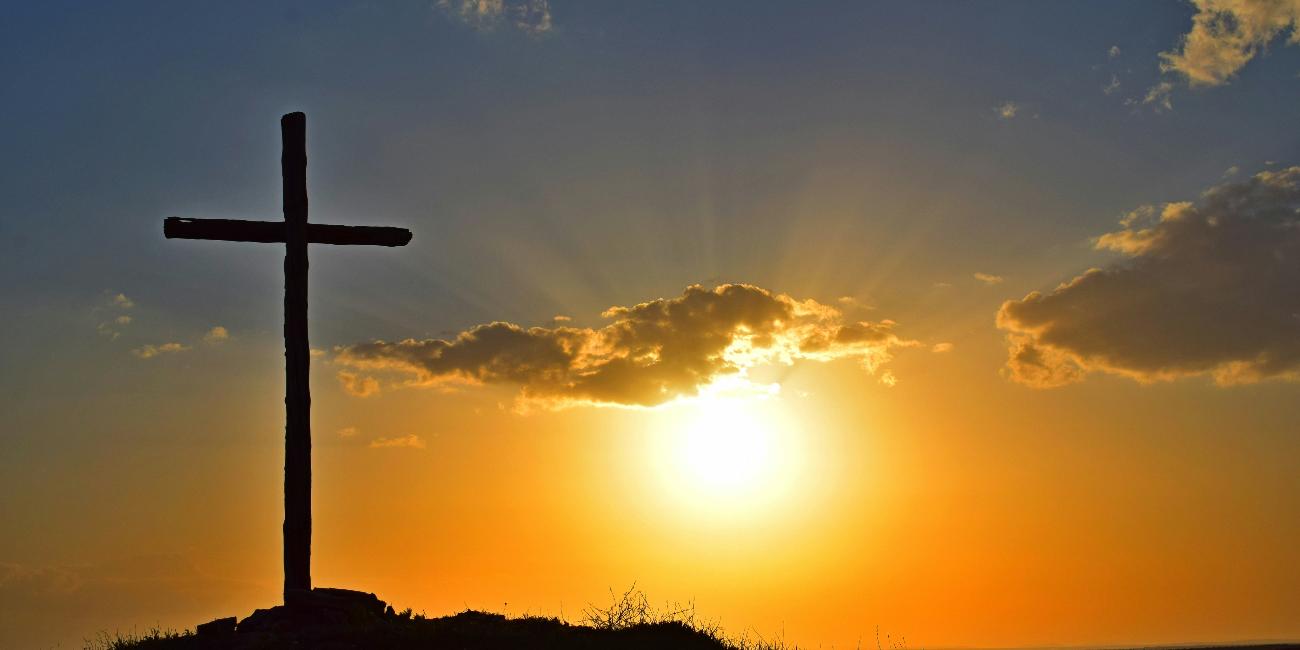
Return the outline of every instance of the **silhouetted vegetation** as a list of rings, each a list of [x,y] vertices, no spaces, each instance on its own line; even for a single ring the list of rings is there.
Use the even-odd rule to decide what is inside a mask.
[[[247,623],[278,609],[261,610],[219,634],[155,629],[141,634],[102,634],[86,643],[86,650],[207,650],[212,649],[255,650],[281,648],[405,650],[418,648],[429,650],[506,650],[510,649],[585,650],[609,649],[628,650],[799,650],[782,640],[749,635],[727,636],[717,622],[698,619],[693,604],[670,603],[656,608],[634,584],[620,595],[611,590],[611,602],[605,606],[592,605],[584,609],[577,624],[553,617],[525,615],[517,617],[471,610],[433,619],[408,609],[398,612],[387,606],[379,616],[349,614],[330,623],[270,630],[263,624],[246,633],[241,630]],[[1263,644],[1181,647],[1167,646],[1158,650],[1300,650],[1300,644]],[[875,650],[908,650],[905,638],[882,637],[877,627],[874,642]],[[382,605],[373,595],[338,590],[322,590],[365,596]],[[861,641],[854,650],[863,650]]]
[[[87,650],[179,650],[221,648],[248,650],[293,647],[329,650],[345,648],[495,650],[542,648],[560,650],[613,648],[632,650],[669,648],[685,650],[795,650],[783,641],[751,636],[727,637],[718,623],[697,618],[693,603],[652,606],[646,595],[634,586],[619,595],[611,591],[611,602],[605,606],[592,605],[583,610],[578,624],[552,617],[524,615],[520,617],[470,610],[446,617],[428,618],[409,609],[397,613],[390,607],[377,616],[351,614],[326,622],[268,626],[264,620],[273,610],[262,610],[221,632],[203,633],[154,629],[141,635],[105,634],[87,643]]]

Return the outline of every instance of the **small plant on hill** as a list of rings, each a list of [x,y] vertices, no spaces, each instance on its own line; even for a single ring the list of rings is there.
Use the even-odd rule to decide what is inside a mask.
[[[583,611],[579,623],[599,630],[619,630],[641,625],[668,624],[677,624],[716,637],[719,628],[716,622],[702,622],[697,619],[693,600],[684,605],[676,602],[666,603],[664,608],[660,609],[651,605],[646,595],[636,587],[635,582],[619,596],[610,590],[611,604],[604,607],[590,605]]]
[[[134,650],[165,646],[172,641],[192,636],[192,631],[177,632],[173,630],[155,627],[142,634],[137,635],[133,632],[123,633],[119,631],[112,634],[101,632],[95,638],[85,640],[85,650]]]

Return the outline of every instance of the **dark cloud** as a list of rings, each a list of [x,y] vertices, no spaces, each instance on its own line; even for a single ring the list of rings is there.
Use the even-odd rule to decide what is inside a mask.
[[[496,322],[473,327],[450,340],[434,339],[363,343],[335,349],[334,362],[358,371],[394,371],[405,377],[407,384],[430,386],[451,382],[519,385],[523,398],[558,405],[577,403],[652,406],[695,394],[722,376],[743,378],[750,368],[799,360],[857,359],[872,373],[890,357],[891,348],[915,344],[895,336],[892,322],[847,322],[838,309],[809,300],[801,301],[751,285],[731,284],[709,289],[692,285],[681,296],[608,309],[602,314],[610,323],[597,329],[565,326],[525,328],[511,323]],[[881,380],[893,383],[887,372]]]
[[[1091,269],[1045,295],[1035,291],[1021,300],[1004,302],[996,320],[1009,334],[1012,354],[1007,367],[1012,378],[1034,386],[1053,386],[1078,381],[1089,371],[1099,370],[1124,375],[1146,383],[1208,373],[1221,385],[1300,377],[1300,166],[1274,172],[1263,172],[1246,181],[1213,186],[1196,202],[1169,203],[1159,209],[1149,206],[1134,211],[1121,220],[1121,229],[1099,237],[1096,246],[1123,254],[1126,259],[1101,269]]]

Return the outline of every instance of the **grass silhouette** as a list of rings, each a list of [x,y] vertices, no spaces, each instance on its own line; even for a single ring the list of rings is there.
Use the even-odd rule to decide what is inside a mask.
[[[86,650],[178,650],[220,648],[255,650],[290,647],[317,648],[324,650],[366,648],[399,650],[408,648],[472,650],[542,649],[567,650],[625,649],[632,650],[669,648],[685,650],[796,650],[796,646],[747,634],[733,637],[726,636],[718,622],[698,618],[693,603],[672,603],[656,608],[635,584],[620,594],[611,590],[611,602],[606,606],[589,605],[575,623],[553,617],[525,615],[511,618],[505,614],[468,610],[450,616],[430,618],[407,609],[398,613],[389,607],[383,615],[245,634],[242,630],[223,635],[198,634],[193,630],[180,631],[153,629],[141,634],[102,634],[86,643]]]
[[[348,622],[293,630],[284,634],[206,637],[191,630],[180,631],[153,629],[141,634],[102,634],[86,643],[86,650],[205,650],[212,649],[255,650],[284,648],[405,650],[417,648],[431,650],[606,650],[799,650],[781,638],[769,639],[748,633],[729,637],[717,621],[698,619],[693,603],[672,603],[656,608],[635,584],[620,594],[610,590],[611,602],[604,606],[590,605],[575,623],[554,617],[525,615],[513,617],[504,614],[467,610],[450,616],[430,618],[407,609],[398,613],[388,607],[383,616],[362,622]],[[1261,643],[1148,646],[1139,650],[1300,650],[1300,643]],[[883,636],[875,629],[874,650],[908,650],[906,639]],[[854,650],[863,650],[861,641]]]

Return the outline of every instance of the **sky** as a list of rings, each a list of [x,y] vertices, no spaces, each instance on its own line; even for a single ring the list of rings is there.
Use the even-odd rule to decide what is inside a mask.
[[[654,603],[689,602],[728,631],[823,647],[853,647],[879,630],[914,647],[1033,647],[1300,639],[1300,436],[1300,132],[1300,5],[1294,1],[858,3],[439,0],[434,2],[32,3],[7,7],[0,28],[0,621],[2,647],[75,647],[102,631],[181,628],[279,602],[283,463],[282,249],[274,245],[164,240],[163,217],[280,219],[279,116],[307,113],[311,221],[408,227],[415,237],[407,248],[312,247],[311,286],[314,584],[370,590],[397,606],[441,616],[468,608],[577,618],[633,583]]]

